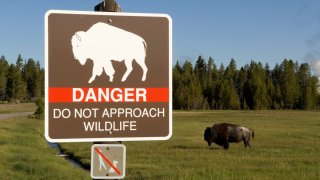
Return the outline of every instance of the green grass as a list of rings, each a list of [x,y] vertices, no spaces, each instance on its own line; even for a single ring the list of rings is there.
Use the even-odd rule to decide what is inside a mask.
[[[5,104],[0,104],[0,114],[4,114],[18,112],[35,112],[36,108],[36,107],[35,103],[18,103],[20,104],[12,103],[3,103]]]
[[[192,112],[178,111],[173,113],[173,135],[171,139],[166,141],[132,142],[125,142],[127,149],[127,159],[126,178],[129,179],[300,179],[320,179],[320,112],[304,111],[198,111]],[[240,124],[254,129],[255,133],[255,138],[251,143],[253,148],[249,149],[245,149],[243,143],[235,144],[230,144],[229,150],[225,151],[220,146],[214,145],[210,149],[203,139],[203,133],[205,128],[219,122],[226,122]],[[88,166],[90,163],[90,149],[91,143],[62,143],[62,147]]]
[[[39,120],[24,118],[20,118],[4,120],[0,120],[0,179],[55,179],[90,179],[89,173],[79,168],[72,166],[62,157],[56,156],[56,150],[50,148],[43,137],[44,131],[44,124],[43,120]]]
[[[312,111],[196,111],[190,112],[176,111],[173,116],[173,136],[169,141],[124,142],[127,148],[127,158],[126,179],[132,179],[320,179],[320,112]],[[37,120],[25,118],[15,118],[17,119],[0,120],[0,179],[90,179],[89,173],[81,169],[70,165],[64,158],[56,156],[56,150],[49,148],[43,137],[44,129],[43,120]],[[255,129],[255,138],[251,143],[252,149],[245,149],[243,144],[230,144],[230,149],[226,151],[216,145],[209,148],[203,138],[203,132],[206,127],[219,122],[226,122],[239,124]],[[90,148],[93,143],[62,143],[61,146],[87,167],[90,167]],[[0,106],[0,112],[9,112],[33,111],[33,104],[15,104],[10,107]]]

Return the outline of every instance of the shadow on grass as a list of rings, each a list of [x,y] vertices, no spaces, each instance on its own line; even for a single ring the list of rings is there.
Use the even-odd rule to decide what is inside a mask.
[[[74,165],[79,166],[85,170],[90,171],[91,167],[91,164],[89,163],[84,163],[82,159],[82,157],[77,156],[72,152],[71,152],[66,149],[62,148],[60,144],[57,144],[58,149],[59,149],[61,154],[64,154],[68,156],[64,157],[73,164],[76,164]]]
[[[176,145],[172,146],[173,149],[177,149],[190,150],[207,150],[205,149],[210,150],[218,150],[222,148],[216,147],[200,146],[184,145]]]
[[[211,150],[223,150],[223,148],[216,146],[208,146],[210,147],[206,147],[206,149]]]

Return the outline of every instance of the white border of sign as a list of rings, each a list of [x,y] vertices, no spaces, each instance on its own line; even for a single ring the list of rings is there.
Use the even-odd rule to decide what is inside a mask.
[[[172,135],[172,20],[170,16],[166,14],[161,14],[139,13],[127,13],[119,12],[115,13],[105,12],[78,11],[56,10],[50,10],[46,12],[45,17],[45,70],[46,68],[45,75],[45,116],[45,138],[50,142],[92,142],[115,141],[139,141],[162,140],[168,140]],[[48,51],[48,19],[49,15],[54,13],[59,14],[68,14],[91,15],[98,15],[119,16],[123,16],[158,17],[164,17],[168,19],[169,23],[169,132],[167,136],[161,137],[132,137],[110,138],[79,138],[57,139],[53,139],[49,137],[49,131],[48,133],[49,126],[49,122],[48,117],[49,119],[48,108],[49,103],[48,100],[48,86],[49,88],[48,79],[49,72],[48,67],[48,62],[49,58]]]
[[[123,179],[125,177],[126,165],[126,146],[122,144],[95,144],[91,146],[91,167],[90,174],[93,179],[116,179],[118,178]],[[97,147],[95,146],[98,146],[102,147],[100,146],[111,147],[123,147],[124,151],[123,152],[123,172],[121,172],[121,176],[115,176],[109,177],[111,176],[107,177],[109,176],[102,177],[98,176],[93,176],[93,169],[92,171],[93,165],[93,160],[94,150],[95,152],[94,147]]]

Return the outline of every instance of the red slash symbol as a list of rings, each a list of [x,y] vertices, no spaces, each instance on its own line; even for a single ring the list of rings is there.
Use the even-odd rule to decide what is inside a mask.
[[[121,173],[111,162],[106,156],[104,156],[102,152],[96,147],[95,146],[95,150],[105,161],[106,162],[110,165],[110,167],[114,169],[118,175],[121,175]]]

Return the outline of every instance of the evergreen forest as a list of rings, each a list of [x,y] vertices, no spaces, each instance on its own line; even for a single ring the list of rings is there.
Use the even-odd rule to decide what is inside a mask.
[[[173,68],[173,108],[177,110],[203,110],[207,109],[222,110],[259,110],[270,109],[274,110],[287,109],[294,109],[311,110],[320,109],[320,95],[318,82],[318,78],[312,74],[310,65],[307,63],[300,64],[296,61],[289,59],[284,59],[281,64],[277,64],[271,69],[268,64],[263,65],[261,62],[252,61],[242,67],[238,68],[233,58],[226,67],[223,63],[218,67],[212,57],[206,60],[200,55],[194,64],[187,60],[182,64],[178,61]],[[19,55],[15,64],[9,64],[4,55],[0,57],[0,102],[32,102],[39,98],[44,98],[44,82],[45,70],[41,67],[39,62],[31,58],[25,60]]]
[[[9,64],[4,55],[0,57],[0,102],[4,103],[5,102],[17,102],[15,103],[24,102],[33,102],[38,98],[44,97],[44,68],[41,68],[39,61],[35,61],[34,59],[30,58],[24,61],[20,54],[17,59],[15,64]]]
[[[173,108],[177,110],[205,109],[228,110],[259,110],[270,109],[274,110],[287,109],[301,109],[306,110],[319,109],[320,103],[320,97],[318,89],[318,78],[312,75],[310,65],[307,63],[300,64],[296,61],[289,59],[284,59],[280,64],[276,64],[272,70],[267,63],[264,65],[260,62],[251,61],[251,63],[239,68],[237,68],[235,59],[231,59],[228,65],[221,64],[219,67],[215,64],[214,59],[210,57],[207,61],[200,55],[194,65],[188,60],[181,64],[177,61],[173,68]]]

